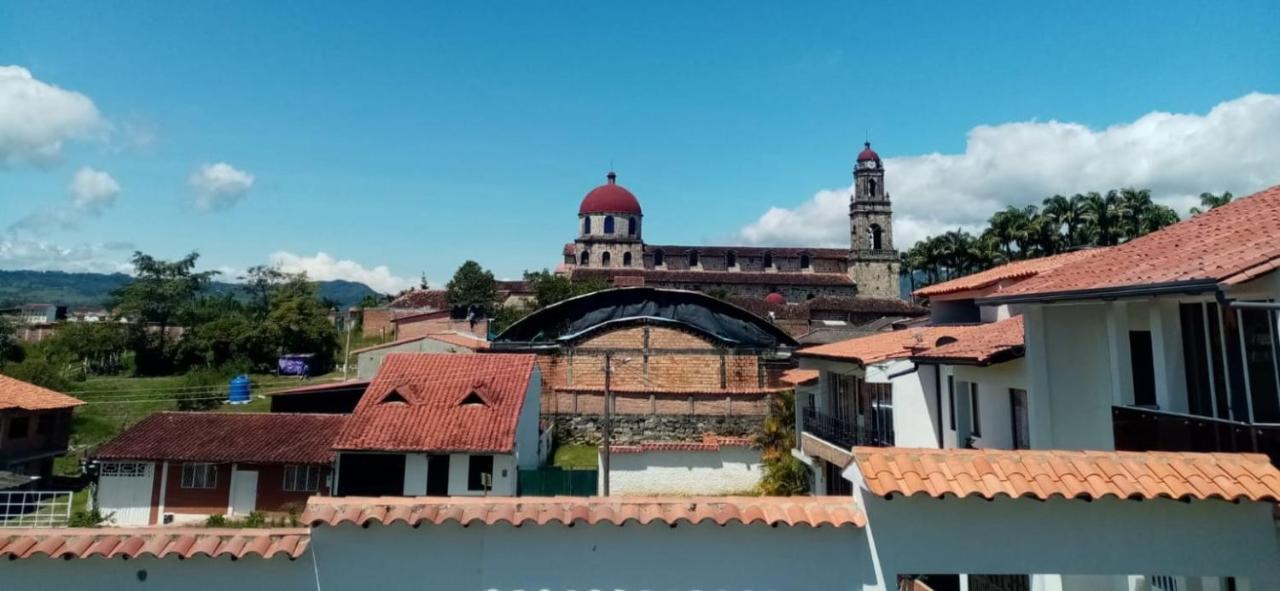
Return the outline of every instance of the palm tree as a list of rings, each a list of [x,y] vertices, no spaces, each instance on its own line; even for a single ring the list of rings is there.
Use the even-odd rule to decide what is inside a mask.
[[[1005,209],[997,212],[988,220],[988,232],[1000,246],[1005,254],[1005,258],[1011,261],[1014,257],[1013,244],[1017,239],[1016,234],[1022,212],[1015,207],[1010,206]]]
[[[1233,194],[1227,190],[1220,195],[1215,195],[1209,192],[1200,193],[1199,200],[1201,205],[1204,209],[1200,207],[1192,207],[1189,212],[1194,216],[1227,204],[1233,200]]]
[[[1120,202],[1119,191],[1111,190],[1104,196],[1096,192],[1090,192],[1083,197],[1082,219],[1085,220],[1086,232],[1089,238],[1087,244],[1109,246],[1116,244],[1117,238],[1120,213]]]

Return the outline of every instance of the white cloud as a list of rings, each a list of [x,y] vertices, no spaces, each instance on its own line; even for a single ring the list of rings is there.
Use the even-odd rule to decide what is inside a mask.
[[[886,187],[893,198],[895,245],[902,250],[924,237],[958,227],[972,231],[982,228],[992,213],[1008,205],[1038,204],[1047,196],[1134,186],[1152,189],[1155,199],[1185,214],[1200,192],[1229,190],[1240,196],[1280,182],[1280,95],[1254,93],[1216,105],[1206,115],[1151,112],[1132,122],[1095,130],[1077,123],[1029,121],[972,128],[963,154],[929,154],[885,159]],[[739,232],[742,239],[754,244],[848,245],[848,197],[852,187],[820,190],[811,199],[791,208],[774,207]]]
[[[87,212],[97,214],[113,204],[121,189],[120,185],[107,173],[87,167],[81,167],[75,174],[69,187],[73,205],[76,209]]]
[[[412,286],[415,281],[393,275],[388,267],[384,265],[368,268],[352,260],[338,260],[323,252],[319,252],[312,256],[303,256],[283,251],[270,254],[270,263],[286,273],[294,273],[305,272],[310,280],[330,280],[341,279],[363,283],[377,291],[385,293],[394,293]]]
[[[45,164],[58,159],[65,141],[89,137],[106,131],[108,126],[91,99],[80,93],[66,90],[34,78],[29,70],[16,65],[0,66],[0,168],[28,164]]]
[[[81,244],[70,246],[60,245],[41,240],[36,240],[0,235],[0,268],[42,270],[56,270],[72,272],[130,273],[133,269],[120,250],[101,244]]]
[[[212,164],[203,164],[189,176],[188,183],[196,193],[195,204],[199,209],[207,211],[220,211],[231,207],[240,201],[253,185],[255,179],[253,175],[235,168],[224,162]]]
[[[88,167],[82,167],[74,174],[68,188],[71,203],[38,209],[12,223],[8,229],[15,231],[25,230],[37,232],[56,228],[73,229],[86,217],[100,215],[114,204],[122,189],[116,180],[107,173]]]

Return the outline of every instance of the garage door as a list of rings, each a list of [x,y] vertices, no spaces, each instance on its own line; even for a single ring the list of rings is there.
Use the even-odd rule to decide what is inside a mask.
[[[98,481],[97,502],[102,514],[118,525],[148,525],[150,518],[150,510],[154,473],[154,464],[150,462],[107,462],[101,464]]]

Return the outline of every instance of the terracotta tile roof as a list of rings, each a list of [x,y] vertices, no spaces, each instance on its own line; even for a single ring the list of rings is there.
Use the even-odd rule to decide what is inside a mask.
[[[0,374],[0,410],[14,408],[26,410],[49,410],[75,407],[84,404],[83,401],[67,395],[6,376]]]
[[[449,310],[429,310],[425,311],[393,316],[390,321],[395,324],[450,317],[451,313]]]
[[[1002,361],[1022,356],[1024,351],[1024,325],[1022,316],[1017,316],[1000,321],[975,326],[964,332],[956,342],[925,350],[912,356],[913,360],[936,363],[941,362],[971,363],[981,365]]]
[[[781,377],[782,382],[798,386],[818,382],[820,371],[811,369],[801,369],[797,368],[784,371]]]
[[[333,446],[343,450],[507,452],[514,450],[517,423],[534,368],[535,354],[463,354],[393,353],[387,357]],[[473,393],[480,399],[478,403],[466,403]]]
[[[1051,273],[1018,284],[994,299],[1026,300],[1030,301],[1071,297],[1091,297],[1107,290],[1158,286],[1168,284],[1178,287],[1188,284],[1234,284],[1280,267],[1280,242],[1274,238],[1280,234],[1280,186],[1276,186],[1112,248],[1098,255],[1063,266]]]
[[[61,528],[0,530],[0,556],[12,559],[56,558],[69,559],[84,559],[93,557],[129,559],[143,557],[187,559],[201,557],[237,559],[250,556],[268,559],[280,556],[295,559],[304,554],[309,544],[309,534],[306,528],[251,529],[207,529],[166,527],[125,529],[109,528]]]
[[[848,275],[838,273],[758,272],[701,271],[691,270],[658,270],[631,268],[611,268],[577,267],[572,270],[572,277],[576,279],[595,279],[608,280],[617,277],[642,276],[647,285],[660,284],[741,284],[764,285],[850,286],[855,284]]]
[[[832,296],[820,296],[805,301],[779,304],[766,303],[763,298],[731,297],[731,302],[760,316],[767,317],[769,312],[773,312],[776,319],[811,319],[815,312],[843,312],[861,314],[876,314],[886,316],[920,316],[928,314],[927,310],[904,300],[892,298],[875,298]]]
[[[1047,499],[1054,497],[1089,500],[1110,497],[1122,499],[1239,500],[1280,502],[1280,473],[1265,455],[1249,454],[1035,450],[996,450],[877,448],[854,447],[854,459],[870,493],[882,496],[893,494],[993,498],[997,497]]]
[[[752,439],[741,437],[730,437],[711,434],[705,434],[702,441],[664,441],[644,442],[633,445],[614,445],[609,448],[611,453],[624,454],[633,454],[651,452],[680,451],[717,452],[725,447],[746,448],[758,447]]]
[[[455,333],[439,333],[426,335],[427,338],[456,346],[470,349],[474,351],[484,349],[488,347],[488,341],[482,338],[470,335]]]
[[[332,462],[334,455],[331,449],[335,438],[348,416],[332,414],[280,413],[174,412],[160,412],[152,414],[100,447],[93,456],[103,460],[159,460],[205,462],[246,462],[280,464],[323,464]]]
[[[435,525],[453,522],[466,526],[477,524],[543,525],[550,523],[569,525],[574,523],[623,525],[656,523],[673,526],[683,523],[696,524],[706,521],[718,524],[761,524],[774,526],[845,527],[863,527],[865,519],[850,497],[609,497],[577,498],[571,497],[407,498],[311,497],[302,520],[311,526],[374,523],[388,525],[400,522],[410,526]]]
[[[913,296],[926,298],[941,295],[996,287],[996,292],[1001,291],[1000,283],[1025,280],[1067,264],[1082,260],[1105,250],[1104,248],[1093,248],[1046,257],[1017,261],[951,280],[924,287],[913,292]]]
[[[390,304],[390,308],[422,308],[447,309],[448,307],[445,290],[429,290],[415,289],[404,294],[393,300]]]
[[[307,394],[327,392],[353,391],[358,390],[362,391],[368,387],[370,380],[348,380],[346,381],[341,381],[313,384],[293,388],[264,392],[268,396],[283,396],[299,394]]]
[[[867,336],[806,348],[796,352],[798,356],[852,361],[866,365],[894,359],[907,358],[935,346],[943,338],[959,339],[976,325],[948,325],[946,326],[927,326],[874,334]]]

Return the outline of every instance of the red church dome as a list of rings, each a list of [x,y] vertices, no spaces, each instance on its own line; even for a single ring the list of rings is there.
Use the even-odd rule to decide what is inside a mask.
[[[879,156],[870,146],[870,142],[864,142],[864,149],[858,154],[857,159],[858,162],[869,161],[875,161],[879,162],[881,160]]]
[[[775,305],[781,305],[786,303],[785,297],[781,294],[776,292],[772,292],[765,296],[764,300],[766,304]]]
[[[629,191],[620,185],[616,184],[616,174],[612,171],[607,174],[607,183],[597,187],[587,194],[580,205],[579,215],[588,214],[617,213],[640,215],[642,213],[640,205],[636,197]]]

